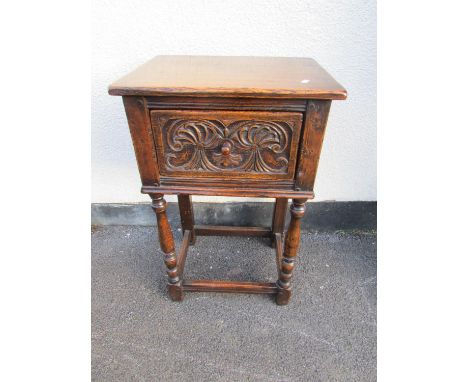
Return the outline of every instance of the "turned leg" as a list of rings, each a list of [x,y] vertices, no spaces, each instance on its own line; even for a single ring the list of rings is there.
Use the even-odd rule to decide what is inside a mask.
[[[180,279],[178,274],[177,259],[175,252],[175,248],[174,241],[170,225],[166,213],[166,202],[163,197],[163,194],[150,194],[152,201],[152,207],[156,214],[160,245],[164,255],[164,262],[167,268],[168,282],[168,291],[172,300],[177,301],[182,301],[183,297],[183,292]]]
[[[191,195],[178,195],[178,203],[180,215],[181,223],[183,232],[190,230],[190,243],[191,245],[195,244],[196,239],[194,227],[194,216]]]
[[[291,221],[289,225],[285,239],[284,251],[280,266],[279,278],[277,282],[278,292],[276,299],[277,305],[285,305],[288,303],[291,296],[291,280],[294,267],[294,261],[299,247],[300,239],[300,222],[305,213],[305,205],[306,199],[293,199],[293,202],[290,208],[291,217]]]
[[[274,248],[276,244],[276,233],[283,235],[284,231],[286,214],[288,202],[288,198],[276,198],[275,202],[272,223],[272,240],[271,244]]]

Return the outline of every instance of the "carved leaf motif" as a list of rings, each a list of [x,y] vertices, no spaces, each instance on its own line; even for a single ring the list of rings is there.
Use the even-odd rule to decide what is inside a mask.
[[[169,119],[165,125],[167,143],[170,152],[166,154],[166,165],[173,170],[208,171],[228,170],[254,172],[282,172],[288,167],[288,160],[286,156],[281,154],[287,151],[290,143],[289,134],[292,128],[287,122],[260,121],[256,120],[236,121],[227,125],[218,120],[189,119]],[[221,145],[230,148],[223,151]]]

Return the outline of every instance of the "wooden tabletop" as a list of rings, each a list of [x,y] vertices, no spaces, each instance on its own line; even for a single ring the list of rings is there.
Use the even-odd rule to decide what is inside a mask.
[[[187,56],[157,56],[109,86],[109,95],[177,95],[243,97],[308,98],[344,100],[347,95],[346,90],[337,82],[312,58],[254,57]]]

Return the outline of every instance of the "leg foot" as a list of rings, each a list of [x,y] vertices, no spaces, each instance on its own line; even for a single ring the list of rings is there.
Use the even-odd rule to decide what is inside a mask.
[[[286,305],[288,304],[291,297],[292,292],[291,289],[283,289],[279,287],[278,286],[279,290],[276,296],[276,304],[279,305]]]
[[[167,285],[169,296],[171,297],[172,301],[183,301],[184,295],[182,286],[180,285],[181,283],[180,282],[177,284],[169,284]]]

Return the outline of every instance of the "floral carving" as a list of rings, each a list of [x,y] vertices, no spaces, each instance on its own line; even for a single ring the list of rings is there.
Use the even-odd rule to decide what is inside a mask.
[[[234,154],[231,152],[232,148],[232,144],[226,140],[221,148],[221,152],[213,154],[213,161],[219,166],[220,164],[225,167],[230,166],[238,166],[242,160],[242,156],[239,154]]]
[[[290,135],[293,128],[286,122],[280,122],[253,120],[237,121],[226,125],[218,120],[190,119],[171,119],[166,122],[165,127],[168,148],[170,149],[166,156],[166,163],[167,167],[174,170],[195,171],[214,171],[227,170],[254,172],[284,172],[288,165],[288,160],[285,154],[289,147]]]

